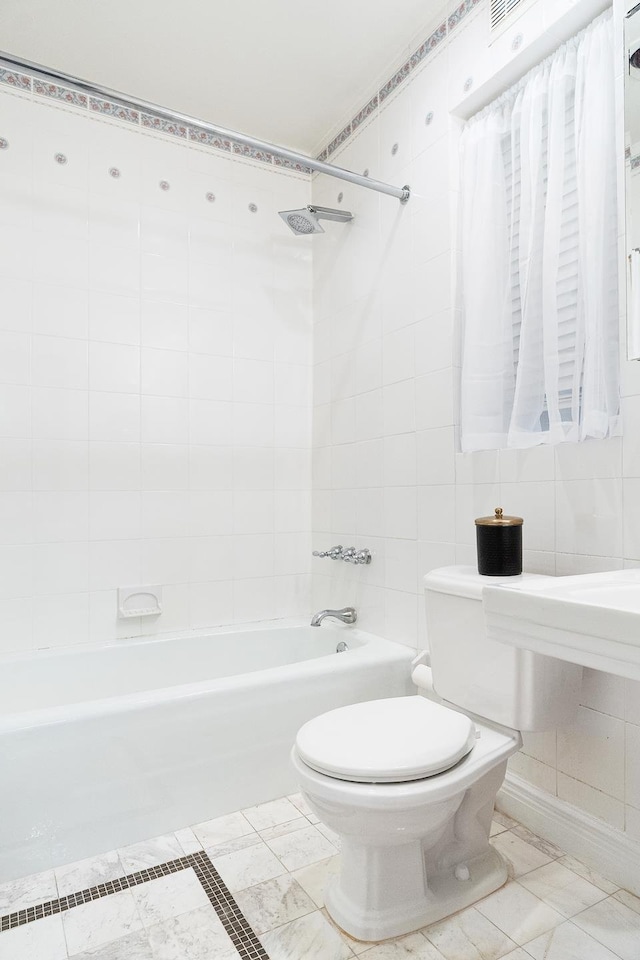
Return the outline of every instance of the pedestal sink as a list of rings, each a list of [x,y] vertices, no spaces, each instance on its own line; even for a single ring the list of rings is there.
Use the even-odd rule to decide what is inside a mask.
[[[640,569],[555,578],[551,577],[484,587],[483,602],[488,634],[493,639],[542,654],[640,681]]]

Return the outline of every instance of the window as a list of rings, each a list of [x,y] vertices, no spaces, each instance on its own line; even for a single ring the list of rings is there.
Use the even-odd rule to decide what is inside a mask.
[[[619,408],[615,114],[612,20],[606,13],[466,124],[462,137],[461,228],[461,302],[463,314],[461,402],[461,444],[463,450],[516,447],[608,436],[617,431]]]

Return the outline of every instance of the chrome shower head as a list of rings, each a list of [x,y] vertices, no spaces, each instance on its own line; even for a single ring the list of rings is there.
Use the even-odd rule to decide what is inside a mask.
[[[298,236],[324,232],[316,216],[307,208],[285,211],[278,212],[281,217],[294,233]]]
[[[332,220],[336,222],[348,222],[353,220],[353,215],[348,211],[344,211],[312,205],[308,205],[304,208],[285,211],[280,211],[279,214],[295,235],[299,236],[325,232],[319,222],[320,219]]]

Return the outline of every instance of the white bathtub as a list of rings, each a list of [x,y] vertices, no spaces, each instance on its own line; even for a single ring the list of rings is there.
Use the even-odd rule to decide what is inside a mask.
[[[293,792],[297,787],[289,762],[290,747],[301,723],[333,707],[372,698],[411,693],[409,674],[410,649],[351,628],[324,624],[321,628],[267,624],[169,638],[122,641],[88,649],[49,650],[0,659],[0,882],[92,855]],[[337,643],[345,640],[349,651],[336,654]]]

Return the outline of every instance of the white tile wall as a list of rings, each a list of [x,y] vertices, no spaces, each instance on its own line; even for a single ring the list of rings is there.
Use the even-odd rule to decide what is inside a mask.
[[[513,56],[510,46],[513,32],[523,33],[525,45],[562,13],[557,4],[540,0],[490,49],[484,5],[455,29],[450,42],[405,82],[381,110],[340,149],[336,162],[413,188],[407,207],[367,191],[315,178],[314,201],[335,206],[339,190],[344,193],[343,206],[355,213],[353,225],[332,227],[314,248],[315,365],[314,384],[314,548],[326,548],[338,542],[370,547],[375,555],[371,567],[356,569],[314,559],[314,607],[354,604],[364,627],[421,648],[426,646],[421,577],[432,568],[453,563],[475,563],[474,517],[492,512],[496,504],[524,517],[525,567],[531,571],[562,575],[614,568],[640,561],[640,516],[636,507],[640,493],[640,377],[634,375],[637,365],[623,362],[624,436],[614,440],[531,450],[462,454],[455,452],[456,371],[454,298],[458,124],[449,109],[461,99],[463,82],[471,76],[476,87]],[[640,743],[639,685],[623,685],[615,678],[587,670],[579,714],[571,728],[525,739],[524,749],[511,763],[518,775],[636,836],[640,836],[640,776],[637,759]]]
[[[3,306],[0,312],[0,651],[105,640],[141,632],[185,629],[256,618],[307,614],[310,608],[311,242],[288,235],[276,211],[308,203],[311,189],[307,179],[155,136],[1,88],[0,127],[11,145],[0,153],[0,282]],[[116,587],[140,583],[163,583],[165,611],[156,622],[116,622]],[[68,156],[64,166],[53,161],[57,151]],[[118,179],[108,176],[112,165],[122,171]]]
[[[352,209],[357,219],[314,240],[290,237],[275,213],[310,201],[310,185],[296,176],[210,153],[1,89],[0,102],[11,148],[0,153],[0,649],[107,640],[144,630],[171,630],[294,614],[329,605],[356,604],[362,627],[412,645],[426,646],[421,577],[436,566],[475,562],[473,519],[498,505],[525,516],[525,564],[529,570],[562,575],[640,563],[640,525],[635,508],[640,480],[640,380],[636,365],[623,363],[625,437],[603,443],[468,455],[456,453],[455,223],[459,121],[450,114],[469,76],[475,88],[512,57],[512,35],[522,33],[525,46],[570,4],[539,0],[490,49],[483,3],[343,148],[336,162],[413,188],[409,205],[321,177],[312,186],[315,201]],[[640,839],[640,686],[587,671],[579,715],[570,729],[529,737],[511,767],[521,776]],[[158,624],[116,623],[116,586],[138,582],[164,583],[166,610]],[[309,551],[338,542],[371,547],[375,561],[366,569],[315,561],[311,599]],[[53,162],[57,151],[67,154],[67,165]],[[116,180],[107,175],[114,164],[123,174]],[[309,461],[313,402],[313,464]]]

